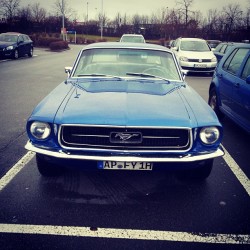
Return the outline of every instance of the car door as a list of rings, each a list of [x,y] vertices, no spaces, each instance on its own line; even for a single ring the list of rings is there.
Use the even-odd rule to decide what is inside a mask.
[[[22,35],[19,35],[18,37],[18,41],[17,45],[18,43],[18,48],[19,56],[21,56],[25,54],[25,48],[26,50],[24,40]]]
[[[30,39],[27,35],[23,35],[25,46],[25,54],[29,54],[32,47],[32,43]]]
[[[218,75],[221,97],[221,105],[223,110],[230,116],[234,116],[234,114],[237,114],[237,109],[235,105],[235,90],[239,81],[239,73],[241,68],[242,62],[244,59],[247,53],[247,49],[244,48],[240,49],[242,48],[238,49],[234,49],[232,52],[227,58],[222,66],[222,70],[218,72],[217,73],[217,77]]]
[[[250,84],[246,82],[247,77],[250,75],[250,49],[248,49],[248,51],[246,55],[244,60],[242,61],[242,65],[241,69],[239,73],[239,77],[235,83],[234,82],[233,99],[233,107],[234,115],[240,124],[244,127],[248,128],[249,131],[250,127]]]

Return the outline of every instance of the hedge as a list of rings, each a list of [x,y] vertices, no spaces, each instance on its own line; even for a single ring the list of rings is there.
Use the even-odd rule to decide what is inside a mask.
[[[30,35],[30,37],[33,41],[35,46],[48,47],[49,47],[50,43],[55,42],[62,41],[62,39],[53,37],[42,37],[39,35]]]
[[[52,50],[60,50],[69,49],[68,42],[60,40],[60,41],[51,42],[49,45],[49,48]]]

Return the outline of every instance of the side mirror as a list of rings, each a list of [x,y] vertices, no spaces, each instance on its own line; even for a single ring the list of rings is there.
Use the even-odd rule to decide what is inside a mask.
[[[249,84],[250,84],[250,74],[246,79],[246,83]]]
[[[70,75],[72,70],[72,67],[65,67],[65,73],[67,73],[68,77],[68,79]]]
[[[187,70],[182,70],[184,69],[181,70],[183,77],[184,80],[185,78],[188,74],[189,71]]]

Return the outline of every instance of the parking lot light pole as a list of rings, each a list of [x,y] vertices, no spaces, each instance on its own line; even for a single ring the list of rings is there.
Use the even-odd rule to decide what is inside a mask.
[[[65,41],[65,22],[64,18],[65,20],[64,13],[64,0],[62,0],[62,31],[63,35],[62,33],[63,37],[63,41]]]
[[[103,0],[101,2],[101,40],[103,37]]]

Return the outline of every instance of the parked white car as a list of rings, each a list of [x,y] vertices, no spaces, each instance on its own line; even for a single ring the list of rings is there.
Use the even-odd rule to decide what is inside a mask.
[[[187,70],[190,72],[196,72],[213,73],[217,65],[217,60],[214,54],[211,49],[207,43],[204,39],[192,38],[177,38],[171,46],[171,48],[174,52],[183,70]]]

